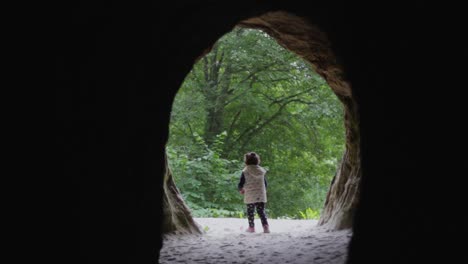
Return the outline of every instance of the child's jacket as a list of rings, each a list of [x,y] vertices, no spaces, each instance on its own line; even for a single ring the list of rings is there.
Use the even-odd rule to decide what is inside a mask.
[[[266,170],[258,165],[247,165],[243,170],[243,174],[245,178],[245,182],[242,188],[245,190],[244,197],[244,203],[248,204],[253,203],[262,202],[267,203],[266,188],[266,183],[265,176]]]

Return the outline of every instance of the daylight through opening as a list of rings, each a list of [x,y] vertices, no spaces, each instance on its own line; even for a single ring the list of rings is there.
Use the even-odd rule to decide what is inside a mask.
[[[322,211],[330,184],[337,171],[345,149],[346,138],[343,106],[325,80],[315,72],[311,64],[292,52],[279,45],[276,40],[262,30],[237,27],[217,41],[209,53],[200,58],[186,78],[175,99],[171,113],[170,138],[167,147],[168,160],[174,181],[182,197],[194,217],[217,217],[246,218],[246,207],[238,190],[238,185],[244,166],[244,154],[253,151],[260,155],[262,167],[266,169],[267,193],[266,213],[269,219],[318,219]]]

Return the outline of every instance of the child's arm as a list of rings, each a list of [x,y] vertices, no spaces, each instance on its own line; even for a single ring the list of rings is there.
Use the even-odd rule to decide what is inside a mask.
[[[267,180],[265,175],[264,178],[265,188],[267,188]]]
[[[242,172],[240,179],[240,181],[238,185],[238,189],[241,194],[245,193],[244,192],[243,187],[245,183],[245,177],[243,173]]]

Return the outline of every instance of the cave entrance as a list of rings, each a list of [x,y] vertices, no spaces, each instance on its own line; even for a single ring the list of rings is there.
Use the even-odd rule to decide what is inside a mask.
[[[320,224],[336,230],[350,227],[354,208],[356,204],[357,186],[360,174],[356,108],[349,85],[343,80],[342,70],[337,64],[325,35],[319,30],[300,18],[283,12],[274,12],[240,22],[231,33],[225,35],[200,57],[180,90],[173,106],[170,139],[167,150],[171,167],[166,176],[165,193],[166,231],[197,232],[201,231],[191,217],[190,208],[196,217],[244,217],[242,198],[235,190],[242,166],[242,153],[253,151],[260,153],[263,165],[270,170],[267,177],[270,181],[267,210],[270,217],[313,218],[321,211]],[[182,193],[176,188],[172,175]]]
[[[217,41],[209,53],[199,60],[185,80],[173,104],[170,131],[170,139],[167,145],[168,158],[176,184],[195,217],[244,217],[245,211],[241,196],[235,191],[243,165],[243,154],[250,151],[260,154],[261,165],[267,169],[268,197],[267,213],[271,218],[318,219],[330,183],[344,151],[345,138],[342,105],[322,77],[313,71],[310,64],[295,54],[283,48],[263,30],[237,27]]]
[[[361,176],[359,146],[359,119],[356,102],[351,89],[324,33],[300,17],[283,12],[270,12],[239,22],[231,33],[226,34],[201,55],[179,92],[173,105],[170,138],[167,150],[163,203],[164,215],[163,231],[166,238],[160,256],[161,263],[201,261],[207,263],[230,262],[253,263],[261,259],[265,263],[279,260],[283,263],[303,263],[315,260],[330,263],[344,263],[354,212],[358,202],[359,183]],[[268,169],[268,209],[271,234],[256,233],[250,234],[244,232],[247,223],[242,198],[236,190],[242,166],[242,155],[250,150],[260,154],[263,166]],[[221,219],[222,223],[214,224],[215,232],[210,232],[209,222],[197,223],[199,219]],[[313,218],[320,209],[320,220],[299,220],[273,219],[279,217]],[[230,56],[220,44],[224,39],[232,47]],[[193,216],[225,216],[230,218],[193,218]],[[297,221],[315,225],[312,229],[299,225]],[[180,234],[199,234],[207,231],[204,236],[176,236]],[[247,45],[235,41],[247,36]],[[319,173],[316,169],[321,162],[324,170]],[[304,60],[289,61],[294,55]],[[255,40],[254,35],[263,37],[263,41]],[[258,50],[249,55],[247,49]],[[256,45],[265,48],[263,54]],[[267,45],[273,41],[280,46]]]

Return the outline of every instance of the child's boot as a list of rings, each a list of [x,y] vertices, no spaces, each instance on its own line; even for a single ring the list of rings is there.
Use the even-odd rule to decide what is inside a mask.
[[[263,225],[264,234],[265,233],[270,233],[269,226],[267,225]]]
[[[246,232],[253,233],[255,232],[255,228],[253,227],[249,227],[246,231]]]

